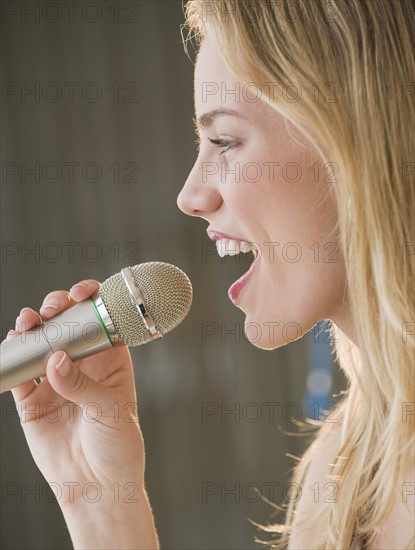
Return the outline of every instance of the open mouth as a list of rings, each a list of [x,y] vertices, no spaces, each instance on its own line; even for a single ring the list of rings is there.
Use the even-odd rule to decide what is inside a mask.
[[[232,284],[228,291],[228,295],[231,301],[237,306],[237,300],[242,290],[248,282],[254,270],[259,257],[259,251],[258,246],[255,242],[250,242],[240,239],[231,237],[222,233],[210,230],[208,230],[209,237],[216,242],[217,251],[220,257],[223,257],[227,255],[234,256],[243,253],[251,253],[253,260],[248,271]]]
[[[240,253],[247,253],[252,252],[254,261],[258,255],[258,249],[256,244],[251,242],[226,238],[221,238],[216,241],[216,245],[219,256],[223,257],[227,255],[236,255]]]

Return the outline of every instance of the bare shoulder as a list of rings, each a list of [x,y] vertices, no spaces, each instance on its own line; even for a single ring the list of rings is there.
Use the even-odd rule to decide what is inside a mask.
[[[313,530],[300,528],[297,524],[301,521],[306,513],[317,517],[324,503],[327,499],[336,498],[336,487],[334,482],[328,477],[329,465],[333,462],[341,447],[341,439],[342,433],[340,423],[331,429],[325,436],[318,441],[314,442],[315,446],[314,456],[310,464],[301,489],[301,497],[297,505],[295,518],[288,548],[288,550],[308,550],[310,547],[310,540],[314,534]]]
[[[408,547],[415,530],[415,466],[412,473],[412,479],[405,482],[399,490],[399,495],[390,513],[381,528],[379,533],[372,543],[368,545],[368,550],[401,550]]]
[[[328,477],[329,465],[333,462],[341,447],[342,432],[340,423],[327,433],[319,442],[315,449],[313,457],[301,488],[301,497],[297,505],[296,514],[289,543],[288,550],[308,550],[310,546],[310,541],[316,533],[313,529],[302,529],[297,524],[302,520],[306,513],[317,517],[324,503],[331,499],[336,499],[336,484]],[[375,540],[368,546],[368,550],[401,550],[407,546],[414,531],[415,519],[411,520],[411,516],[405,508],[405,501],[414,519],[415,517],[415,467],[411,478],[402,488],[400,495]]]

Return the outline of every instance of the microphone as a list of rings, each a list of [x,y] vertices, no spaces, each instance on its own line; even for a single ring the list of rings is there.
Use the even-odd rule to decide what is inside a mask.
[[[161,262],[149,262],[125,268],[102,283],[98,291],[89,299],[79,303],[33,329],[0,344],[0,395],[20,384],[45,374],[48,359],[53,352],[63,349],[73,361],[98,353],[114,346],[124,345],[135,347],[160,338],[178,325],[186,316],[191,306],[193,294],[191,283],[186,274],[174,265]]]

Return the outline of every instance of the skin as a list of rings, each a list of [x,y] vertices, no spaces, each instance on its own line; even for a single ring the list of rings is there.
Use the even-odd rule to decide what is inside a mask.
[[[355,330],[351,317],[347,292],[345,267],[340,252],[333,255],[331,243],[338,247],[339,237],[336,227],[337,218],[335,204],[325,178],[327,174],[313,146],[279,113],[266,103],[252,101],[253,95],[222,93],[223,90],[237,90],[238,81],[221,59],[213,43],[206,39],[200,49],[196,65],[194,85],[196,121],[207,112],[222,109],[235,111],[242,116],[225,115],[215,118],[209,127],[198,124],[200,146],[198,158],[178,198],[178,206],[186,214],[207,220],[210,228],[235,238],[258,243],[261,253],[251,277],[239,295],[236,304],[246,315],[245,326],[252,324],[260,328],[261,339],[257,340],[258,330],[252,333],[255,339],[252,343],[264,349],[272,349],[286,344],[291,338],[281,328],[293,322],[301,327],[301,334],[305,334],[321,319],[330,319],[356,344]],[[408,522],[399,498],[376,538],[369,546],[370,550],[401,549],[410,538],[412,526]],[[327,464],[332,462],[340,447],[341,430],[334,430],[323,442],[310,467],[304,486],[308,487],[317,482],[322,487],[331,480],[327,472]],[[312,532],[305,532],[294,527],[289,546],[290,550],[308,549]],[[291,161],[300,165],[302,177],[296,183],[290,183],[282,175],[282,167]],[[319,506],[308,491],[298,505],[296,524],[310,507],[318,514]],[[286,243],[297,243],[302,255],[296,263],[288,260],[294,256],[282,255],[281,250]],[[253,183],[255,174],[242,169],[249,162],[261,167],[261,177]],[[227,140],[234,145],[227,149],[211,143],[209,139]],[[319,181],[315,182],[310,168],[315,162],[319,162]],[[280,162],[273,179],[265,162]],[[266,322],[280,322],[273,335]],[[279,243],[272,257],[268,243]],[[207,94],[207,83],[216,93]],[[317,262],[314,253],[317,248],[320,254]],[[329,263],[329,257],[338,260]],[[264,84],[259,89],[268,89]]]
[[[279,113],[271,106],[263,101],[253,101],[257,95],[249,89],[238,94],[225,92],[237,89],[238,81],[220,58],[214,45],[206,38],[201,47],[196,64],[194,86],[196,121],[207,112],[223,109],[235,111],[236,115],[225,114],[216,117],[208,127],[198,123],[200,146],[198,158],[178,198],[178,206],[186,214],[203,218],[209,222],[209,228],[238,239],[258,243],[260,252],[252,276],[239,295],[236,304],[245,314],[245,333],[254,345],[264,349],[276,348],[302,336],[322,319],[330,319],[353,340],[354,331],[350,318],[345,281],[345,267],[338,247],[337,218],[335,205],[329,191],[329,183],[322,181],[331,174],[325,170],[311,144]],[[209,139],[221,139],[231,142],[231,147],[212,144]],[[319,175],[317,183],[313,181],[315,174],[309,167],[319,162]],[[299,180],[295,182],[297,169],[287,163],[295,163],[301,168]],[[264,84],[259,90],[267,90]]]
[[[309,167],[319,160],[310,145],[288,125],[283,117],[265,103],[248,101],[247,95],[237,98],[228,95],[223,103],[220,94],[203,95],[203,82],[215,82],[229,90],[235,88],[236,80],[221,61],[213,46],[207,41],[202,45],[195,72],[195,105],[197,117],[214,109],[231,108],[245,118],[227,115],[216,118],[209,128],[199,127],[201,143],[199,156],[178,199],[178,205],[185,213],[208,220],[210,228],[240,239],[257,243],[261,252],[251,278],[241,292],[235,304],[246,314],[246,327],[250,323],[261,330],[246,334],[259,347],[272,350],[304,334],[321,319],[332,319],[353,341],[354,331],[350,318],[345,283],[345,270],[339,255],[335,255],[339,261],[330,263],[322,261],[333,248],[323,248],[328,243],[337,243],[335,207],[322,176],[316,184]],[[65,488],[59,502],[75,548],[159,548],[159,542],[144,485],[144,446],[137,413],[124,423],[123,408],[136,402],[134,376],[129,350],[120,346],[74,363],[61,351],[52,354],[40,384],[31,380],[11,390],[22,419],[22,427],[34,459],[46,480]],[[87,279],[67,291],[55,291],[46,296],[39,313],[30,308],[23,309],[7,339],[13,338],[93,295],[100,283]],[[118,501],[114,497],[113,482],[118,481],[121,492],[126,484],[136,484],[139,489],[138,503],[125,502],[122,492]],[[289,183],[283,179],[281,170],[289,161],[300,165],[303,174],[299,182]],[[82,488],[89,483],[99,484],[102,494],[98,502],[88,503],[82,496]],[[255,183],[244,177],[246,162],[260,167],[261,176]],[[221,155],[222,149],[207,139],[232,139],[236,144]],[[52,402],[61,414],[58,421],[50,422],[44,412]],[[230,174],[222,179],[221,169],[234,170],[238,162],[241,169],[241,180]],[[91,403],[99,403],[100,418],[96,423],[89,419],[94,409],[86,408]],[[218,172],[203,178],[203,170],[206,166],[219,168]],[[66,483],[79,482],[70,500]],[[296,262],[290,261],[291,253],[300,250],[302,257]],[[285,256],[280,252],[287,243],[296,243],[296,248],[285,249]],[[279,162],[273,177],[268,162]],[[120,419],[114,417],[115,403],[121,412]],[[300,330],[286,330],[290,323]],[[317,248],[320,254],[317,262],[314,253]],[[264,243],[281,243],[274,247]],[[36,413],[22,415],[24,410]],[[320,165],[320,174],[326,174]]]
[[[58,351],[49,358],[45,376],[41,377],[41,383],[32,380],[13,388],[12,392],[21,420],[22,427],[33,457],[44,477],[52,485],[70,533],[74,548],[121,548],[130,549],[159,547],[154,521],[144,484],[144,444],[138,418],[133,367],[127,347],[117,347],[73,363],[64,352]],[[70,291],[54,291],[46,296],[39,313],[30,308],[24,308],[16,320],[15,329],[8,334],[7,339],[15,338],[39,324],[93,295],[101,284],[94,280],[85,280],[72,287]]]

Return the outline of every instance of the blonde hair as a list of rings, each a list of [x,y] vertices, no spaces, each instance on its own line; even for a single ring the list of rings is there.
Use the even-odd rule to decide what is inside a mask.
[[[270,95],[270,87],[262,89],[264,99],[279,111],[308,137],[325,162],[335,161],[338,167],[337,178],[328,181],[337,205],[340,242],[346,270],[348,292],[357,338],[356,346],[342,333],[334,335],[336,356],[349,381],[342,404],[342,443],[330,472],[339,485],[338,502],[322,504],[318,517],[306,515],[302,523],[313,528],[315,539],[309,539],[310,548],[319,549],[361,547],[373,540],[396,502],[403,500],[404,483],[413,482],[414,448],[414,294],[414,150],[415,136],[414,83],[415,67],[413,3],[390,0],[191,0],[186,4],[186,26],[199,43],[207,35],[214,40],[225,62],[242,82],[279,83],[286,94]],[[314,441],[294,469],[293,481],[301,487],[318,445],[328,433],[331,425],[322,421]],[[281,548],[288,542],[295,516],[295,503],[290,501],[284,525],[267,526],[268,531],[281,534],[278,541],[270,541],[274,548]],[[414,545],[414,535],[407,547]]]

